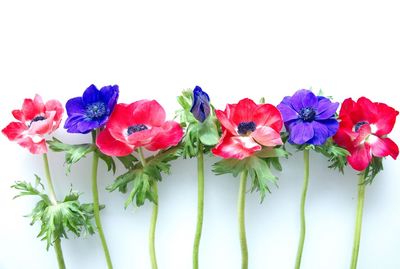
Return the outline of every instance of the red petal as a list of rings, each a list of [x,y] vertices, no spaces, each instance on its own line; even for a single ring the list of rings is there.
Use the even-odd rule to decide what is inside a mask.
[[[28,129],[28,128],[25,124],[18,122],[12,122],[6,126],[2,131],[3,134],[11,141],[13,141],[23,137],[23,132],[27,131]]]
[[[356,147],[364,143],[369,135],[371,134],[371,128],[369,124],[364,124],[366,125],[361,126],[357,133],[354,134],[359,134],[353,142],[354,146]]]
[[[224,112],[220,110],[216,110],[215,112],[217,117],[223,128],[227,129],[232,135],[236,135],[238,134],[236,130],[237,128],[237,127],[229,118],[226,112]],[[227,107],[228,109],[228,106]]]
[[[261,146],[253,141],[252,137],[232,136],[229,133],[225,131],[219,143],[216,147],[211,150],[213,154],[221,157],[226,159],[228,158],[243,159],[252,155],[257,151],[261,150]]]
[[[147,145],[145,145],[145,148],[151,151],[154,151],[168,148],[172,146],[176,146],[181,140],[183,136],[183,131],[181,127],[177,122],[173,121],[166,121],[162,126],[157,134],[152,138],[150,143]]]
[[[346,157],[349,163],[353,168],[354,169],[358,171],[362,171],[366,169],[368,166],[372,158],[371,150],[369,145],[368,144],[364,144],[359,146],[352,151],[350,156]]]
[[[253,115],[256,110],[258,107],[254,101],[250,99],[246,98],[241,100],[240,100],[238,104],[236,106],[233,114],[231,118],[230,118],[235,125],[239,125],[242,122],[249,122],[254,120],[254,119]]]
[[[370,144],[371,146],[372,152],[374,156],[381,157],[385,157],[389,155],[394,159],[396,159],[399,153],[399,149],[395,142],[393,141],[389,138],[380,138],[376,137],[376,141],[375,142]]]
[[[354,145],[351,137],[347,131],[347,130],[340,128],[339,128],[338,132],[333,136],[333,140],[341,147],[342,147],[351,152],[352,151],[354,150]]]
[[[107,128],[100,132],[100,133],[97,138],[96,143],[101,152],[107,155],[112,156],[125,156],[131,154],[135,148],[134,147],[115,139],[110,133]]]
[[[122,104],[117,104],[114,109],[106,125],[106,129],[108,129],[108,130],[114,138],[120,140],[121,142],[126,141],[126,136],[125,132],[129,126],[133,125],[132,118],[132,111],[135,107],[137,102],[134,103],[130,105]]]
[[[162,126],[165,121],[166,115],[165,111],[163,108],[157,101],[153,100],[149,101],[147,100],[138,101],[141,103],[135,104],[134,102],[135,105],[132,112],[132,122],[135,124],[142,124],[159,127]]]
[[[162,128],[158,127],[152,127],[152,128],[145,130],[137,132],[131,134],[126,136],[125,141],[126,139],[127,143],[136,147],[140,147],[149,144],[155,135],[156,135],[160,132],[163,132]]]
[[[282,145],[282,141],[279,132],[276,131],[272,128],[268,126],[263,126],[258,128],[250,135],[260,144],[266,146],[273,147],[278,145]]]
[[[36,143],[34,143],[31,137],[24,137],[26,138],[19,139],[17,142],[19,145],[23,147],[28,149],[32,154],[42,154],[47,153],[47,149],[46,142],[44,138],[40,141]]]
[[[283,121],[282,116],[278,109],[274,106],[269,104],[262,104],[264,105],[259,105],[255,112],[253,114],[253,120],[256,124],[258,126],[269,126],[273,129],[278,132],[280,132],[283,126]]]
[[[372,123],[376,122],[379,116],[379,115],[376,104],[372,102],[372,101],[365,97],[360,97],[357,101],[357,111],[361,114],[359,114],[361,118],[357,119],[356,118],[357,122],[362,121],[366,121],[370,123]]]
[[[356,103],[350,98],[346,98],[341,105],[341,108],[339,114],[339,118],[345,118],[350,116],[350,114],[353,110]]]
[[[386,135],[390,133],[392,130],[396,121],[396,118],[399,113],[399,112],[383,103],[376,103],[377,108],[379,112],[379,116],[376,122],[374,123],[377,129],[378,130],[374,133],[378,136]]]
[[[25,123],[25,117],[21,110],[14,110],[13,109],[12,114],[14,117],[16,119],[24,123]]]

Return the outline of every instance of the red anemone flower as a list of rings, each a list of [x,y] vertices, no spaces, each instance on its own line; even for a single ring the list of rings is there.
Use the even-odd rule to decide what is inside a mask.
[[[47,148],[44,136],[51,133],[59,127],[62,118],[63,110],[62,104],[56,100],[49,100],[44,104],[41,97],[36,94],[34,99],[25,99],[21,110],[12,110],[13,117],[19,121],[17,122],[12,122],[5,127],[1,132],[11,141],[15,141],[23,147],[28,149],[32,154],[40,154],[47,153]]]
[[[222,126],[223,130],[223,134],[218,145],[212,150],[213,154],[217,155],[223,158],[230,158],[243,159],[252,155],[256,152],[262,149],[262,146],[272,147],[283,144],[279,133],[283,126],[283,122],[282,117],[279,111],[275,106],[268,104],[262,104],[258,105],[248,98],[242,100],[237,104],[227,104],[225,111],[216,110],[216,115]]]
[[[366,169],[370,163],[373,156],[380,157],[385,157],[390,155],[395,160],[399,153],[398,146],[387,136],[392,130],[399,112],[385,104],[376,102],[374,103],[364,97],[360,97],[356,102],[349,98],[344,101],[341,107],[339,116],[340,122],[339,129],[337,133],[334,137],[335,142],[339,145],[347,149],[350,153],[347,159],[349,163],[355,170],[362,171]]]
[[[137,147],[143,147],[151,151],[155,151],[177,145],[180,141],[183,135],[183,131],[180,125],[174,121],[165,121],[166,115],[164,110],[160,104],[154,100],[142,100],[129,104],[117,104],[106,125],[106,127],[99,135],[97,139],[97,145],[102,152],[111,156],[125,156],[132,153]]]

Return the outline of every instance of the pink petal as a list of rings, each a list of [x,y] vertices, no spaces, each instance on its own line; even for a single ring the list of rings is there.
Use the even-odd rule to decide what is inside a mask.
[[[283,125],[283,121],[282,116],[280,112],[275,106],[268,104],[262,104],[264,105],[259,105],[253,115],[253,120],[256,124],[258,126],[268,126],[275,130],[275,131],[280,132],[282,129]]]
[[[230,120],[226,114],[227,113],[220,110],[216,110],[215,112],[217,117],[219,121],[223,127],[224,128],[228,130],[232,135],[236,135],[238,134],[236,128],[237,130],[237,126]]]
[[[381,157],[385,157],[389,155],[394,159],[396,159],[399,153],[399,149],[395,142],[393,141],[389,138],[380,138],[376,137],[375,142],[370,144],[371,146],[372,152],[374,156]]]
[[[152,138],[150,143],[146,145],[145,144],[145,148],[151,151],[161,150],[162,149],[166,149],[172,146],[176,146],[181,140],[183,136],[183,131],[181,127],[177,122],[173,121],[166,121],[161,127],[158,133]]]
[[[163,108],[157,101],[153,100],[150,101],[146,100],[142,100],[140,104],[136,105],[133,111],[132,118],[133,123],[138,124],[143,124],[153,126],[160,126],[165,122],[166,114],[164,109]]]
[[[106,127],[98,136],[96,142],[96,144],[102,153],[103,153],[110,156],[125,156],[130,154],[136,149],[132,146],[115,139],[110,133]]]
[[[40,140],[41,141],[35,143],[31,137],[25,137],[23,138],[18,140],[17,143],[21,146],[28,149],[32,154],[42,154],[47,153],[47,147],[46,142],[44,138]]]
[[[52,131],[56,130],[59,126],[61,122],[64,110],[64,109],[62,105],[59,101],[55,100],[50,100],[46,102],[45,107],[46,112],[53,111],[55,111],[55,114],[53,120],[53,126]]]
[[[272,147],[279,145],[282,145],[282,141],[279,133],[277,132],[272,128],[268,126],[263,126],[258,128],[250,135],[258,142],[258,143],[265,146]]]
[[[223,158],[228,159],[228,158],[243,159],[252,155],[257,151],[261,150],[262,147],[258,144],[254,142],[254,141],[251,137],[231,136],[229,132],[225,131],[219,143],[216,147],[212,149],[212,153]]]

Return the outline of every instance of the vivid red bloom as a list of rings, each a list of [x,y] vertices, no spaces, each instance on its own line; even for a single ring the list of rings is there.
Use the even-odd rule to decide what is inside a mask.
[[[373,156],[380,157],[385,157],[390,155],[395,160],[399,153],[398,146],[387,136],[392,130],[399,112],[385,104],[376,102],[374,103],[365,97],[361,97],[355,102],[350,98],[345,100],[342,105],[339,116],[340,122],[339,129],[337,133],[333,138],[338,145],[347,149],[350,153],[347,159],[349,163],[355,170],[362,171],[366,169],[370,163]]]
[[[272,147],[283,144],[279,133],[283,126],[283,122],[281,114],[275,106],[268,104],[263,104],[257,105],[250,99],[242,99],[238,104],[227,104],[225,111],[216,110],[216,115],[222,126],[223,130],[223,134],[218,145],[212,149],[213,154],[217,155],[223,158],[230,158],[243,159],[252,155],[256,152],[262,149],[262,146]]]
[[[17,122],[12,122],[3,129],[2,132],[11,141],[15,141],[23,147],[28,149],[32,154],[42,154],[47,152],[46,142],[44,136],[51,133],[59,127],[62,118],[63,110],[62,104],[56,100],[49,100],[44,104],[41,97],[36,94],[34,99],[25,99],[21,110],[12,110],[13,117],[19,121]]]
[[[180,125],[174,121],[166,121],[165,111],[157,101],[142,100],[129,104],[117,104],[106,125],[106,127],[99,135],[97,139],[97,145],[102,152],[111,156],[125,156],[131,153],[138,147],[143,147],[151,151],[155,151],[177,145],[180,141],[183,135],[183,131]]]

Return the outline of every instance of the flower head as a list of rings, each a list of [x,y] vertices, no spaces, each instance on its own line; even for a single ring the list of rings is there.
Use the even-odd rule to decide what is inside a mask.
[[[339,113],[340,125],[338,132],[334,137],[334,141],[339,145],[347,149],[350,153],[347,159],[349,163],[355,170],[362,171],[366,169],[370,163],[373,156],[378,157],[385,157],[390,155],[395,160],[399,153],[398,146],[387,136],[392,130],[399,112],[383,103],[374,103],[365,97],[361,97],[355,102],[350,98],[345,100],[342,105]]]
[[[106,127],[99,135],[97,139],[97,144],[100,150],[104,153],[111,156],[124,156],[129,154],[139,147],[143,147],[151,151],[155,151],[177,145],[183,137],[183,131],[180,125],[174,121],[166,121],[165,111],[157,101],[141,100],[130,104],[117,104],[112,115],[106,125]]]
[[[15,141],[23,147],[28,149],[32,154],[42,154],[47,152],[46,142],[44,136],[51,133],[59,127],[62,118],[63,110],[61,103],[56,100],[49,100],[44,104],[41,97],[36,94],[34,99],[25,99],[22,106],[21,110],[12,110],[13,117],[19,121],[17,122],[12,122],[1,131],[11,141]]]
[[[216,155],[226,158],[230,158],[243,159],[252,155],[256,152],[262,149],[262,146],[272,147],[283,144],[280,135],[283,124],[281,115],[276,107],[269,104],[263,104],[257,105],[250,99],[242,99],[238,104],[227,104],[225,111],[216,110],[216,115],[222,126],[223,130],[223,134],[218,145],[211,151]]]
[[[107,121],[117,102],[119,94],[119,89],[117,85],[111,86],[106,86],[98,90],[95,85],[90,85],[85,91],[82,97],[76,97],[69,100],[66,104],[66,108],[68,116],[64,126],[69,133],[80,133],[84,134],[103,126]]]
[[[209,115],[210,113],[210,99],[207,93],[203,91],[202,90],[199,86],[196,86],[193,91],[193,103],[190,111],[197,120],[201,122],[204,122]]]
[[[289,133],[289,143],[301,145],[304,144],[321,145],[325,143],[327,139],[336,133],[339,125],[337,120],[335,118],[335,113],[339,105],[337,102],[333,103],[327,98],[321,96],[317,96],[311,91],[303,89],[298,91],[292,96],[286,96],[278,106],[277,106],[281,113],[287,130]]]

